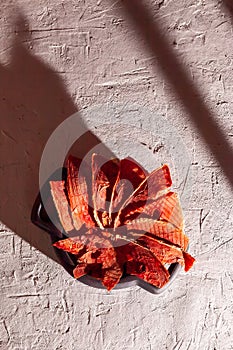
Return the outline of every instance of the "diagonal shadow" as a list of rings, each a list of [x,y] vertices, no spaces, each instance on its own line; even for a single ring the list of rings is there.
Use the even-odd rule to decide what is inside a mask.
[[[77,108],[66,91],[63,81],[44,63],[29,52],[22,43],[29,33],[25,31],[26,20],[19,14],[17,25],[19,35],[14,41],[11,56],[11,63],[7,66],[0,65],[0,190],[0,220],[21,237],[46,255],[57,261],[49,236],[31,223],[30,219],[32,206],[39,191],[39,165],[42,152],[48,139],[57,126],[73,113],[77,112]],[[74,154],[80,157],[84,156],[91,148],[100,143],[98,138],[86,129],[86,132],[73,148]],[[80,116],[79,122],[80,127],[86,128]]]
[[[221,3],[221,8],[225,14],[226,14],[228,18],[225,20],[227,21],[229,17],[229,21],[230,19],[232,26],[233,24],[233,1],[231,0],[222,0]]]
[[[233,4],[232,0],[222,0],[222,2],[226,9],[230,14],[232,17],[233,15]]]
[[[187,73],[184,67],[177,57],[165,36],[162,34],[158,24],[141,0],[123,0],[121,9],[126,15],[134,27],[138,35],[142,37],[147,45],[148,52],[156,57],[159,65],[163,73],[173,88],[178,98],[185,107],[188,113],[190,121],[194,124],[211,151],[222,168],[232,187],[233,187],[233,169],[232,165],[233,153],[233,149],[226,139],[224,134],[215,119],[210,110],[205,104],[200,90],[194,86],[193,82]]]

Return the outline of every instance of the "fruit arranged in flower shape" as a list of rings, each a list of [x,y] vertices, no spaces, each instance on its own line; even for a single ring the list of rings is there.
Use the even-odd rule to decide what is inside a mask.
[[[107,160],[98,154],[93,154],[91,166],[71,155],[67,160],[67,176],[66,181],[51,181],[50,184],[52,197],[62,226],[68,238],[57,241],[54,246],[76,256],[77,265],[73,271],[74,278],[78,278],[87,274],[102,281],[107,290],[111,290],[125,274],[134,275],[159,288],[163,287],[169,280],[170,275],[167,268],[167,264],[180,263],[187,272],[192,266],[195,259],[186,252],[188,245],[188,239],[183,230],[183,215],[177,194],[170,190],[172,182],[168,166],[164,165],[148,174],[137,162],[130,158]]]

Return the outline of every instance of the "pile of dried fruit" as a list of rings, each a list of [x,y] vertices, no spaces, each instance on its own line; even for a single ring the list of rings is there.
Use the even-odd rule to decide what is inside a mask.
[[[51,181],[50,186],[53,199],[60,221],[68,237],[55,243],[54,246],[75,255],[78,263],[73,272],[75,279],[87,274],[101,280],[103,284],[109,291],[118,283],[123,274],[134,275],[160,288],[168,282],[170,276],[165,264],[177,263],[183,265],[186,272],[193,265],[194,259],[187,253],[188,239],[183,230],[183,217],[177,194],[170,191],[172,183],[168,166],[164,165],[149,174],[131,158],[106,160],[101,155],[93,154],[91,167],[71,155],[67,160],[67,176],[66,181]]]

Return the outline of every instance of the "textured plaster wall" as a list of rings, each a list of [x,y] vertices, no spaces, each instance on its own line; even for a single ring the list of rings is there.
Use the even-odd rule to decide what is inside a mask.
[[[0,349],[21,350],[65,349],[74,350],[99,349],[150,350],[233,350],[233,237],[233,221],[231,181],[233,123],[232,20],[231,13],[223,1],[211,0],[143,1],[154,22],[144,36],[140,25],[143,12],[137,19],[137,26],[132,18],[131,2],[108,0],[91,1],[20,0],[2,2],[0,12],[0,116],[1,120],[0,145],[0,220],[4,223],[0,227]],[[188,274],[181,273],[164,295],[156,296],[136,287],[108,292],[91,288],[76,281],[57,263],[47,234],[30,224],[30,211],[38,189],[38,164],[45,144],[52,131],[66,118],[77,110],[81,112],[94,104],[122,103],[123,105],[137,103],[166,118],[168,129],[171,124],[183,140],[191,159],[190,171],[194,179],[191,198],[183,205],[187,233],[191,239],[190,250],[198,262]],[[225,141],[218,134],[210,120],[215,120],[219,126]],[[101,123],[115,122],[102,115]],[[201,135],[211,144],[210,148]],[[135,125],[140,123],[136,116]]]

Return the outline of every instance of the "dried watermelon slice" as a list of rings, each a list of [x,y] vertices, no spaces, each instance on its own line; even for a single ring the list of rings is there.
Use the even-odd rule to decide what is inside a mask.
[[[94,216],[96,221],[102,230],[105,226],[109,226],[109,215],[108,215],[112,192],[119,172],[119,160],[117,159],[107,161],[104,157],[93,153],[92,160],[92,194],[94,210]]]
[[[156,201],[164,192],[168,190],[172,183],[169,169],[167,165],[163,165],[163,166],[155,170],[145,178],[135,191],[129,197],[124,203],[120,209],[117,216],[115,220],[114,227],[119,227],[122,223],[124,224],[127,220],[131,220],[139,214],[143,212],[145,204],[147,203],[148,199],[151,201]]]
[[[87,274],[88,273],[88,269],[87,268],[88,264],[84,263],[81,263],[77,265],[73,271],[73,273],[74,277],[78,279],[79,278]]]
[[[90,215],[88,201],[90,199],[88,196],[88,191],[86,179],[89,169],[83,161],[81,171],[80,170],[81,161],[73,156],[69,156],[67,163],[67,191],[74,224],[76,230],[79,230],[84,223],[88,227],[94,227],[95,223]]]
[[[147,248],[159,259],[162,264],[170,264],[178,262],[179,263],[184,266],[186,264],[185,263],[182,250],[178,247],[167,244],[154,238],[147,235],[143,235],[136,240],[136,242]]]
[[[112,245],[110,241],[104,237],[99,236],[99,233],[95,232],[92,228],[90,230],[86,232],[86,234],[79,235],[74,237],[70,237],[56,242],[54,244],[55,247],[76,255],[78,254],[85,248],[86,251],[89,251],[94,252],[99,249],[105,247],[112,247]]]
[[[77,236],[75,237],[69,238],[61,240],[58,241],[53,244],[56,248],[61,249],[69,253],[76,255],[80,253],[86,246],[86,239],[82,239],[81,237]]]
[[[69,210],[69,206],[67,198],[64,191],[65,189],[65,182],[63,181],[50,181],[50,185],[52,197],[62,226],[66,232],[70,232],[70,231],[74,230],[73,222],[72,221]]]
[[[183,252],[183,254],[185,262],[185,272],[189,271],[189,270],[193,265],[195,261],[195,260],[191,255],[186,252]]]
[[[172,224],[179,229],[182,230],[184,225],[182,211],[178,197],[179,196],[175,193],[170,191],[156,200],[151,203],[148,201],[147,205],[145,205],[144,209],[143,214],[148,216],[155,217],[168,222]]]
[[[159,288],[163,287],[168,281],[170,276],[168,271],[160,261],[153,253],[146,249],[134,243],[130,243],[126,246],[124,246],[123,251],[126,249],[130,251],[129,255],[130,257],[129,261],[126,262],[126,272],[129,274],[134,275],[155,286]]]
[[[147,232],[151,233],[155,237],[163,239],[171,243],[180,247],[184,250],[186,250],[188,245],[189,240],[187,236],[183,233],[183,231],[175,227],[170,223],[165,221],[159,220],[155,220],[148,218],[141,218],[132,221],[128,221],[126,224],[128,231],[137,230],[143,234]]]
[[[116,213],[131,194],[133,190],[134,192],[136,189],[148,175],[147,171],[134,161],[131,157],[120,160],[119,171],[118,176],[114,185],[111,198],[111,202],[109,210],[110,217],[112,213]]]
[[[122,276],[123,272],[122,268],[118,263],[114,263],[110,268],[104,269],[102,270],[102,274],[101,278],[102,284],[106,287],[108,291],[112,290],[120,280]]]

